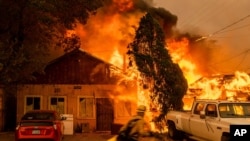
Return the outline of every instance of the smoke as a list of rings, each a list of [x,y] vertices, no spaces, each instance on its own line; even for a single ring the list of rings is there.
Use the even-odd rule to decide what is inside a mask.
[[[249,14],[249,10],[250,0],[242,0],[238,2],[233,1],[221,0],[211,0],[207,1],[193,0],[188,1],[178,0],[171,1],[161,0],[155,0],[155,6],[163,7],[167,9],[178,16],[178,20],[176,28],[182,32],[186,32],[201,35],[208,38],[205,40],[217,40],[214,46],[210,46],[210,50],[213,50],[210,55],[209,62],[206,64],[213,64],[209,67],[218,72],[225,73],[233,73],[238,70],[243,71],[249,71],[249,64],[247,60],[249,59],[249,55],[245,51],[249,49],[248,45],[250,43],[248,30],[250,30],[249,21],[250,23],[250,17],[244,18]],[[226,29],[221,32],[216,32],[221,30]]]
[[[114,51],[118,51],[119,54],[124,55],[126,54],[128,44],[132,42],[134,37],[136,28],[139,26],[139,22],[141,18],[146,12],[150,12],[159,22],[168,37],[170,37],[173,33],[173,28],[177,22],[177,16],[162,8],[157,8],[153,7],[153,1],[151,0],[106,0],[104,7],[98,10],[96,14],[89,18],[86,25],[78,24],[75,30],[76,34],[80,37],[81,41],[81,48],[90,53],[108,62],[113,58],[119,56],[114,56]]]
[[[214,41],[210,41],[208,42],[204,40],[197,41],[202,35],[191,33],[184,33],[176,28],[178,17],[167,10],[161,7],[154,7],[154,4],[152,0],[106,0],[103,8],[99,9],[97,13],[88,20],[86,25],[79,24],[75,30],[77,35],[81,38],[81,48],[99,58],[107,62],[115,62],[114,66],[123,67],[124,61],[127,59],[121,61],[120,58],[124,58],[126,56],[127,48],[128,44],[132,42],[134,37],[136,28],[139,26],[139,22],[142,16],[147,12],[151,13],[152,16],[158,21],[165,33],[166,39],[174,39],[177,41],[181,41],[182,38],[187,38],[190,42],[188,49],[187,56],[192,56],[188,58],[198,66],[198,71],[204,74],[214,73],[217,70],[213,70],[213,68],[208,65],[213,55],[211,48],[212,47],[216,46]]]

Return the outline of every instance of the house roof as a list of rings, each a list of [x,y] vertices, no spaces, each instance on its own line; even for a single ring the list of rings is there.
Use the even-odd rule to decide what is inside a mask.
[[[111,70],[121,70],[121,69],[90,54],[79,48],[80,49],[75,49],[49,62],[47,66],[46,66],[44,70],[44,74],[35,74],[36,80],[32,81],[32,83],[47,84],[96,84],[110,83],[112,78],[111,74]]]
[[[115,66],[111,64],[99,58],[98,58],[91,54],[85,51],[81,48],[76,48],[78,49],[75,49],[71,51],[67,52],[64,54],[55,59],[54,59],[47,64],[47,66],[51,65],[59,61],[60,61],[69,56],[72,55],[79,53],[84,54],[82,55],[86,55],[93,58],[94,59],[95,59],[101,62],[111,66]]]

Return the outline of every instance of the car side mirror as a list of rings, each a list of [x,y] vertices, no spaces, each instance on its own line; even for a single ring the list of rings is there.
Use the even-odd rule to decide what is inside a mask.
[[[201,119],[205,119],[206,115],[205,116],[205,111],[200,111],[200,117]]]

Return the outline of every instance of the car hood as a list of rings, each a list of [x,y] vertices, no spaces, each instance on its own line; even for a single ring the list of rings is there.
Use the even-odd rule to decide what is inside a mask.
[[[221,121],[224,122],[228,123],[228,124],[243,125],[250,125],[250,118],[221,118]]]

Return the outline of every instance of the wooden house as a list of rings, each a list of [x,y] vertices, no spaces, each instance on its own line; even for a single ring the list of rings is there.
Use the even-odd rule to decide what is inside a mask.
[[[56,110],[62,114],[69,114],[73,115],[74,131],[86,132],[91,131],[111,131],[112,125],[113,123],[121,124],[125,123],[135,112],[136,103],[132,100],[136,100],[136,86],[127,84],[127,83],[118,84],[122,71],[115,67],[115,66],[95,57],[88,53],[80,49],[77,49],[67,53],[54,60],[47,65],[43,74],[35,74],[35,80],[26,84],[21,84],[17,86],[17,120],[20,120],[21,116],[26,112],[33,109],[52,109]],[[133,99],[127,100],[126,95],[131,98],[131,94]],[[123,99],[118,97],[123,96]]]

